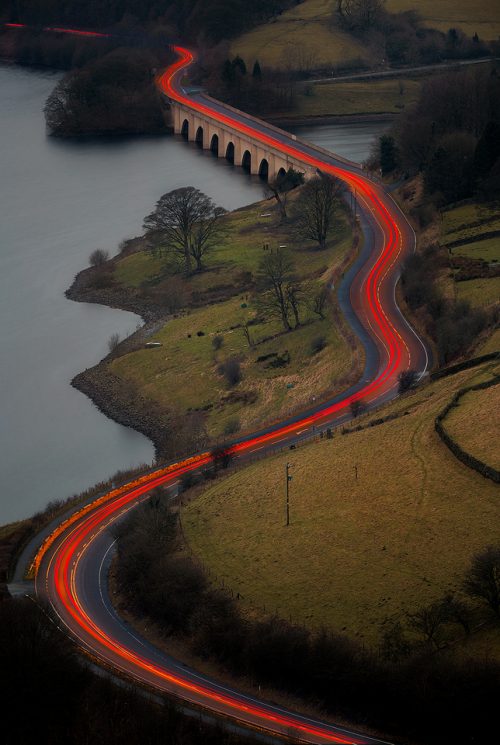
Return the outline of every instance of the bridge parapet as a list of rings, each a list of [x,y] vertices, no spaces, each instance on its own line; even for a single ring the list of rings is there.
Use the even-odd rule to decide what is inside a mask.
[[[189,141],[198,143],[205,149],[210,149],[221,158],[226,158],[236,165],[244,168],[253,174],[261,176],[269,180],[275,179],[281,171],[286,172],[290,167],[303,173],[307,178],[314,175],[314,170],[299,159],[291,157],[279,149],[264,145],[260,140],[254,139],[251,135],[241,132],[227,124],[222,123],[187,106],[171,100],[172,121],[175,133],[184,135]],[[269,124],[270,129],[282,134],[289,135]],[[232,107],[226,107],[231,111],[236,112]]]

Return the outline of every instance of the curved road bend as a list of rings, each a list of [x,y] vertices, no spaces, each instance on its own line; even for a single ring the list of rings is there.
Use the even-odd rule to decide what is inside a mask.
[[[113,539],[109,528],[159,485],[174,486],[183,473],[200,468],[211,460],[209,453],[203,453],[148,474],[106,495],[68,518],[42,545],[33,564],[37,594],[47,599],[63,624],[83,648],[104,664],[134,679],[216,713],[277,735],[291,735],[305,743],[353,743],[365,745],[382,741],[272,705],[224,686],[186,667],[142,639],[116,615],[108,596],[107,575],[113,551]],[[414,249],[414,234],[403,214],[382,187],[369,180],[357,166],[320,150],[199,94],[190,97],[182,88],[181,76],[192,61],[191,52],[175,46],[179,60],[158,78],[158,84],[168,97],[222,121],[286,152],[305,163],[340,178],[356,192],[364,236],[364,248],[355,266],[347,273],[339,292],[342,305],[367,350],[367,364],[362,380],[347,391],[302,414],[256,433],[231,445],[234,454],[244,458],[257,450],[268,452],[308,436],[314,427],[335,426],[347,419],[350,402],[363,398],[371,407],[397,396],[397,374],[410,367],[424,374],[428,363],[424,345],[403,317],[396,304],[395,289],[402,259]]]

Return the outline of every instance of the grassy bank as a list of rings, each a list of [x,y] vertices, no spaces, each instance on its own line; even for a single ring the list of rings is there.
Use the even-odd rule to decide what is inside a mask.
[[[273,204],[264,201],[224,216],[224,236],[207,259],[206,270],[187,278],[167,272],[164,261],[143,248],[114,260],[110,277],[116,292],[130,291],[146,302],[148,296],[167,297],[174,283],[183,296],[183,307],[158,326],[148,340],[162,345],[155,348],[137,347],[121,351],[101,365],[101,375],[119,382],[148,401],[151,408],[169,412],[176,417],[198,413],[210,437],[233,434],[275,419],[311,402],[313,393],[317,398],[324,392],[341,389],[359,372],[362,363],[361,352],[355,349],[337,312],[328,308],[323,320],[303,303],[300,326],[285,333],[280,320],[262,310],[254,293],[259,264],[264,254],[263,244],[271,249],[286,244],[293,258],[295,278],[319,288],[330,275],[333,268],[340,266],[353,246],[352,230],[346,212],[339,211],[331,240],[324,251],[308,247],[294,237],[294,212],[283,225]],[[230,357],[236,357],[241,364],[242,381],[231,387],[221,374],[220,367]],[[221,337],[219,349],[214,346],[214,337]]]
[[[497,272],[500,265],[500,220],[497,203],[473,202],[443,211],[440,233],[440,244],[448,249],[451,264],[454,269],[453,276],[456,280],[453,284],[457,300],[467,300],[474,307],[490,307],[498,305],[500,296],[500,277]],[[465,271],[471,275],[470,279],[461,280],[461,276]]]
[[[256,59],[266,66],[285,69],[292,63],[293,67],[306,71],[310,69],[346,67],[353,64],[382,64],[385,58],[382,49],[376,59],[360,39],[340,29],[332,20],[336,4],[333,0],[305,0],[295,7],[285,12],[268,23],[259,26],[237,38],[231,43],[231,54],[240,54],[251,66]],[[473,4],[460,0],[425,0],[417,3],[413,0],[388,0],[386,6],[388,12],[417,11],[426,25],[444,32],[456,27],[471,36],[477,32],[480,38],[486,40],[496,39],[500,33],[500,12],[496,0],[483,0]]]
[[[330,0],[304,0],[306,1],[285,12],[268,23],[259,26],[233,41],[231,47],[232,54],[238,54],[252,65],[255,60],[266,66],[285,69],[290,66],[294,68],[298,65],[305,70],[328,66],[336,67],[354,59],[366,60],[366,51],[362,43],[343,31],[332,26],[331,19],[334,3]]]
[[[324,625],[349,634],[369,646],[376,646],[383,623],[413,611],[457,587],[472,553],[497,540],[500,511],[498,487],[458,462],[434,432],[434,418],[460,386],[490,377],[495,366],[491,364],[438,381],[384,409],[384,414],[395,413],[404,415],[382,425],[312,444],[242,470],[206,492],[183,510],[184,531],[193,550],[224,583],[240,594],[248,613],[275,612],[316,628]],[[284,528],[284,477],[286,461],[291,462],[291,526]],[[494,643],[500,647],[498,633]],[[373,415],[364,418],[367,424]]]
[[[293,113],[296,117],[338,115],[364,115],[386,113],[397,114],[417,100],[420,88],[420,82],[416,79],[406,78],[394,79],[371,80],[356,82],[329,82],[313,84],[307,84],[300,87],[297,99],[297,106]]]
[[[500,469],[500,453],[498,449],[498,413],[500,409],[500,385],[496,385],[484,390],[470,391],[460,398],[457,407],[452,409],[447,415],[445,424],[446,430],[464,450],[493,468]]]
[[[428,26],[445,32],[450,28],[459,28],[470,36],[477,32],[480,38],[487,40],[496,39],[500,33],[500,9],[496,0],[481,0],[477,2],[471,3],[466,0],[418,0],[418,4],[413,0],[387,0],[387,9],[392,12],[415,10],[419,13]]]

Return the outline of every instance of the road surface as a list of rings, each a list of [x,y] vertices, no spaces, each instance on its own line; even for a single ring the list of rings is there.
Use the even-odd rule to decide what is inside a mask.
[[[215,713],[276,735],[291,735],[299,741],[311,743],[354,743],[364,745],[383,741],[325,722],[315,720],[270,704],[227,687],[192,670],[157,649],[131,629],[115,613],[108,594],[107,577],[114,547],[111,526],[147,497],[150,490],[160,485],[173,489],[183,473],[201,468],[211,460],[210,453],[201,453],[161,468],[107,494],[71,515],[45,539],[32,565],[37,596],[47,600],[69,634],[100,663],[133,679]],[[181,77],[192,61],[191,52],[175,46],[179,60],[157,79],[161,89],[170,98],[227,123],[313,167],[341,178],[349,189],[355,190],[364,242],[361,254],[339,287],[339,300],[348,320],[366,349],[366,366],[361,380],[347,391],[299,415],[261,430],[232,444],[231,449],[235,457],[248,458],[258,450],[260,455],[299,441],[322,428],[335,426],[348,419],[350,403],[362,399],[371,407],[396,397],[399,372],[411,368],[423,375],[429,365],[425,346],[403,317],[396,303],[395,290],[402,260],[414,250],[415,236],[405,217],[381,185],[374,183],[354,164],[338,158],[239,112],[235,112],[199,93],[188,95],[182,88]]]

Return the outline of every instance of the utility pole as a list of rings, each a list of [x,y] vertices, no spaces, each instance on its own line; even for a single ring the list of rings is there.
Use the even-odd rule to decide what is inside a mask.
[[[286,526],[289,526],[289,483],[292,479],[292,475],[289,475],[289,470],[292,465],[287,462],[285,467],[286,483]]]

